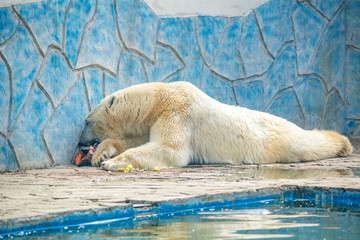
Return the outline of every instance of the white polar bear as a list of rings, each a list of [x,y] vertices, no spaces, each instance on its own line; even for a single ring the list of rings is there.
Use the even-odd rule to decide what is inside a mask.
[[[200,164],[222,163],[245,164],[285,163],[315,160],[338,156],[348,156],[352,151],[352,146],[347,138],[331,131],[305,130],[282,118],[263,112],[255,111],[240,107],[223,104],[213,99],[188,82],[176,82],[172,83],[149,83],[132,86],[104,98],[85,120],[85,126],[80,138],[79,146],[88,146],[96,141],[100,142],[91,163],[94,166],[101,166],[108,170],[116,170],[130,164],[139,169],[151,169],[156,166],[164,168],[185,166],[191,163]]]

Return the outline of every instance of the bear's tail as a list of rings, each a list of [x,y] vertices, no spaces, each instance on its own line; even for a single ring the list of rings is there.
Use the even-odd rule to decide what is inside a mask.
[[[332,131],[320,130],[305,131],[298,136],[296,141],[291,144],[292,152],[296,154],[295,159],[297,158],[300,161],[309,161],[335,157],[343,157],[352,154],[353,148],[348,138],[337,133]]]
[[[337,147],[334,152],[335,153],[334,156],[343,157],[347,156],[351,154],[353,150],[353,148],[348,138],[337,133],[332,131],[328,131],[323,130],[321,133],[333,139],[331,140],[337,143]]]

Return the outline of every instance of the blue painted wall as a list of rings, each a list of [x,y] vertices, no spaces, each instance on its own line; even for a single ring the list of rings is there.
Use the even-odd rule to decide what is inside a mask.
[[[112,1],[86,0],[48,0],[41,2],[0,8],[0,171],[45,167],[61,164],[69,164],[74,155],[78,139],[85,117],[103,97],[117,90],[134,84],[157,81],[169,82],[183,80],[191,82],[199,87],[209,95],[225,103],[244,106],[253,109],[269,112],[285,118],[307,129],[319,128],[335,130],[347,135],[360,136],[360,0],[271,0],[243,17],[217,17],[203,16],[183,18],[158,17],[142,0],[116,0]]]

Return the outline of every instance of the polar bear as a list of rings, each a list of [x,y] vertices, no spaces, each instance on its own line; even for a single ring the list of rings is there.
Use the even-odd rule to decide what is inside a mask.
[[[348,156],[352,151],[352,146],[347,138],[333,131],[305,130],[282,118],[266,113],[235,106],[227,105],[214,100],[189,82],[174,82],[172,83],[148,83],[132,86],[114,93],[106,97],[93,110],[85,120],[85,126],[80,137],[79,146],[88,146],[96,142],[100,142],[91,162],[92,166],[100,166],[107,170],[116,170],[130,164],[135,168],[144,169],[176,167],[181,167],[190,164],[203,164],[222,163],[245,164],[289,163],[316,160],[338,156]]]

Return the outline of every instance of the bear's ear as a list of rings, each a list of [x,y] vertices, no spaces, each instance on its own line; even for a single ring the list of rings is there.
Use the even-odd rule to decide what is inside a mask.
[[[116,95],[114,95],[110,97],[107,103],[107,106],[106,107],[110,109],[113,105],[114,104],[117,102],[118,98]]]

